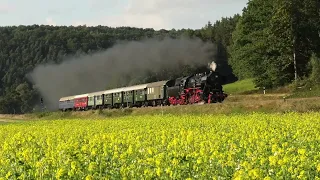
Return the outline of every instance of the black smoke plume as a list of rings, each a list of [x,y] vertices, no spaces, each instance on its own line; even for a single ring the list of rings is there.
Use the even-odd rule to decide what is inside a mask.
[[[181,73],[186,66],[194,69],[202,66],[206,66],[214,60],[216,49],[215,45],[211,43],[206,43],[198,39],[181,38],[175,39],[166,38],[162,40],[150,39],[139,41],[121,42],[106,50],[106,51],[80,57],[67,58],[59,64],[46,64],[37,66],[28,76],[41,94],[48,109],[53,110],[58,109],[58,102],[61,97],[104,90],[108,88],[114,87],[131,85],[147,81],[149,76],[156,76],[157,78],[152,80],[162,80],[174,76],[174,73]]]

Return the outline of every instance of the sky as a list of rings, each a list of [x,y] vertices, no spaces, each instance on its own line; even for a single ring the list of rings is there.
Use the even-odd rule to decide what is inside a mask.
[[[0,0],[0,26],[23,25],[29,25],[36,24],[77,26],[80,25],[95,26],[99,25],[115,27],[124,26],[138,27],[142,28],[167,29],[180,29],[185,28],[198,29],[204,26],[209,21],[213,22],[224,17],[230,17],[237,13],[241,14],[242,10],[246,5],[249,0]]]

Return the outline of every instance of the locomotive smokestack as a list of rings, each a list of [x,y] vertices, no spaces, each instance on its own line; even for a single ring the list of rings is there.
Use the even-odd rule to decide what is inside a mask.
[[[214,72],[215,71],[217,66],[215,62],[213,61],[209,64],[208,64],[210,69]]]

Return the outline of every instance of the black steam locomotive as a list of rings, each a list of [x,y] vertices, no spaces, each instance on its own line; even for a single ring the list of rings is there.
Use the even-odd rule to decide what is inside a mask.
[[[223,82],[223,78],[216,72],[211,71],[210,73],[200,73],[189,76],[178,78],[167,82],[167,88],[168,100],[167,98],[169,104],[176,105],[192,104],[201,102],[208,103],[222,102],[227,96],[224,92],[222,86]]]

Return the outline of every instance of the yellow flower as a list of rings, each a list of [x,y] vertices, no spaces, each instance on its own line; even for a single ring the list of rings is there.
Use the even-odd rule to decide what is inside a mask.
[[[91,175],[87,175],[86,178],[86,180],[93,180],[93,177]]]
[[[128,150],[127,150],[129,155],[132,154],[133,150],[133,149],[132,145],[129,145]]]
[[[249,171],[249,176],[255,179],[259,177],[259,169],[253,169]]]
[[[90,162],[88,169],[90,171],[94,171],[96,167],[96,163],[94,162]]]
[[[298,153],[301,155],[304,155],[306,153],[306,149],[298,149]]]
[[[74,161],[72,161],[71,165],[71,169],[75,170],[76,168],[76,162]]]
[[[269,159],[270,165],[276,165],[277,163],[277,157],[273,156],[269,156]]]
[[[6,175],[6,177],[8,180],[10,176],[11,178],[12,173],[10,170]]]
[[[160,178],[161,174],[161,169],[158,167],[156,171],[157,176],[159,176]]]
[[[320,172],[320,164],[318,164],[317,167],[317,171]]]
[[[175,157],[172,161],[172,163],[174,166],[178,165],[179,162]]]
[[[61,168],[57,171],[56,176],[57,177],[55,178],[60,179],[60,177],[64,174],[64,170],[65,169]]]

